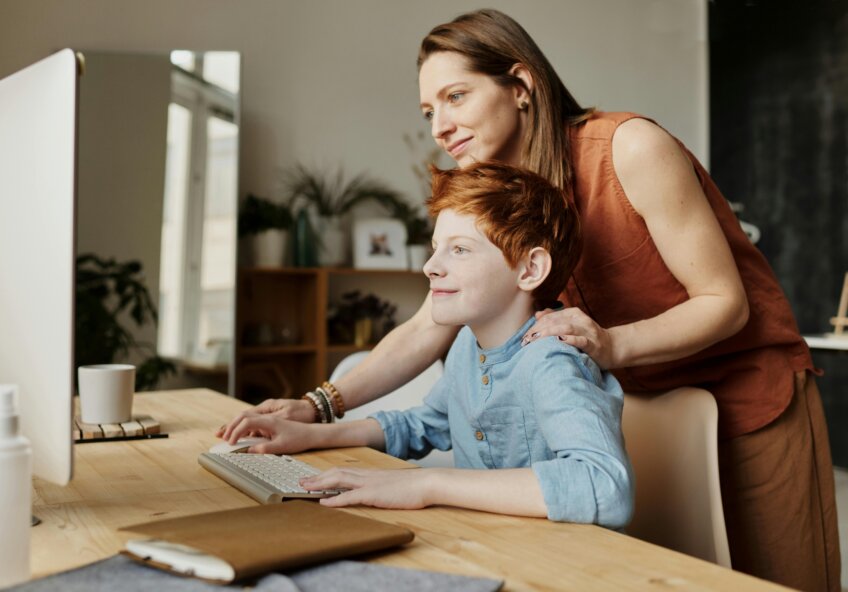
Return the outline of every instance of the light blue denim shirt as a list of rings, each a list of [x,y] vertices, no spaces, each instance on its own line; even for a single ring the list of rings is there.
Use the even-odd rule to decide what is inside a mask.
[[[502,346],[487,350],[480,348],[471,329],[463,327],[449,352],[443,376],[419,406],[405,411],[379,412],[373,415],[384,431],[387,453],[400,458],[421,458],[434,448],[445,450],[453,448],[456,468],[483,469],[532,467],[539,482],[550,520],[597,524],[619,530],[631,519],[633,504],[633,479],[621,432],[623,393],[617,380],[608,372],[602,372],[589,356],[553,337],[539,339],[522,348],[520,339],[536,321],[532,318]]]

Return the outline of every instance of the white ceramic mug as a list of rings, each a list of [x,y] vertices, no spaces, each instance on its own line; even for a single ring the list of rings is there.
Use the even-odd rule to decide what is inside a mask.
[[[103,364],[78,367],[78,373],[81,419],[83,423],[100,424],[110,424],[126,422],[131,420],[135,378],[135,366],[124,364]]]

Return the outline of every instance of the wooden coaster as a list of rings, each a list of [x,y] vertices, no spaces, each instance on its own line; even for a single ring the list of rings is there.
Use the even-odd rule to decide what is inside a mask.
[[[160,433],[161,428],[158,421],[148,415],[138,415],[133,417],[131,421],[118,424],[91,424],[82,422],[79,416],[74,416],[74,425],[73,436],[75,441],[100,440],[107,440]]]

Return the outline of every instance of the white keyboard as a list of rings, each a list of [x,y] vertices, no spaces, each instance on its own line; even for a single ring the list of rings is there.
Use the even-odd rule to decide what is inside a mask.
[[[340,490],[306,491],[298,483],[301,478],[317,474],[319,470],[309,464],[286,455],[280,456],[269,454],[235,453],[216,453],[207,452],[199,454],[198,461],[200,465],[236,488],[263,504],[278,503],[287,498],[321,498],[339,494]]]

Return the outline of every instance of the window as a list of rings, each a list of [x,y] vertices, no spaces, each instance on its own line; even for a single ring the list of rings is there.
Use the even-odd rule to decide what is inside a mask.
[[[169,108],[165,198],[161,245],[160,306],[158,349],[162,355],[199,362],[216,363],[221,353],[232,342],[235,274],[238,149],[237,99],[239,71],[239,55],[232,52],[210,52],[205,54],[181,51],[172,53],[172,102]]]
[[[163,355],[178,356],[182,352],[179,322],[181,315],[183,286],[180,279],[183,275],[185,244],[185,225],[189,170],[189,151],[191,140],[192,112],[177,103],[170,103],[168,113],[165,186],[160,256],[160,283],[158,349]]]

